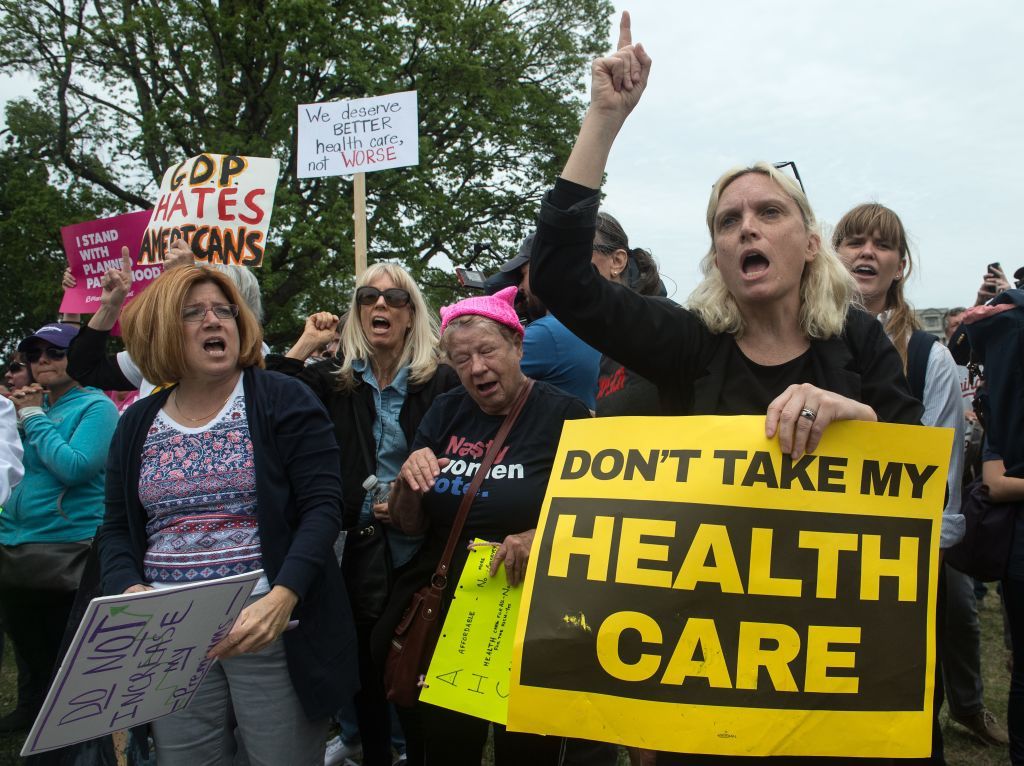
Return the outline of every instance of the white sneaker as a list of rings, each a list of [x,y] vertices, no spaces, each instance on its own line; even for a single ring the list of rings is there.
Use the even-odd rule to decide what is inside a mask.
[[[362,753],[361,743],[346,744],[339,735],[328,741],[326,747],[324,762],[325,766],[346,766],[351,762],[347,760],[352,757],[360,757]]]

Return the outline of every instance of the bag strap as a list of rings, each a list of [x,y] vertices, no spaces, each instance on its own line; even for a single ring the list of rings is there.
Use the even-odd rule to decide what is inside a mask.
[[[485,454],[467,490],[464,491],[449,537],[446,547],[431,581],[432,587],[442,590],[446,587],[450,563],[470,509],[478,491],[511,430],[518,418],[533,387],[534,381],[526,377],[526,381]]]
[[[921,402],[923,399],[928,361],[931,351],[932,344],[938,342],[936,337],[930,333],[920,330],[914,330],[908,342],[907,359],[907,376],[912,394]]]

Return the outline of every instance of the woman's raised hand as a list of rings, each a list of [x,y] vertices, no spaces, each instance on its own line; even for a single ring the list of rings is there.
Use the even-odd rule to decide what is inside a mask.
[[[818,445],[825,429],[832,422],[842,420],[859,420],[873,422],[877,421],[877,415],[870,406],[806,383],[791,385],[769,405],[766,418],[765,432],[768,439],[778,435],[781,450],[796,459],[806,453],[813,452]]]
[[[132,285],[132,261],[128,247],[122,247],[122,269],[108,269],[103,275],[101,282],[101,292],[100,301],[101,305],[119,310],[123,304]]]
[[[321,348],[331,341],[341,318],[331,312],[319,311],[306,318],[302,337],[311,341],[317,348]]]
[[[594,189],[600,188],[611,147],[624,121],[638,102],[647,84],[652,61],[641,45],[632,43],[629,12],[623,12],[620,22],[618,46],[613,54],[595,60],[592,65],[591,103],[582,123],[580,132],[562,174],[563,179]]]
[[[183,238],[179,237],[171,242],[166,255],[164,263],[164,270],[195,265],[195,257],[190,245]]]
[[[616,51],[610,55],[595,60],[592,65],[591,110],[621,121],[626,118],[638,102],[647,84],[652,61],[641,44],[632,44],[630,14],[625,10],[620,18],[619,37]]]

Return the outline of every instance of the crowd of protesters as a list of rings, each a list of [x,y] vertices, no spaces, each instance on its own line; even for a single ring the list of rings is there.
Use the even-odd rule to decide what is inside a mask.
[[[262,570],[263,575],[229,634],[210,651],[217,660],[189,707],[150,725],[158,764],[480,764],[490,731],[496,764],[616,764],[617,746],[519,733],[428,704],[389,704],[381,666],[410,598],[445,558],[452,526],[462,528],[447,577],[457,582],[473,538],[494,541],[492,575],[522,582],[563,422],[598,415],[763,415],[766,435],[795,458],[814,451],[830,423],[847,420],[934,425],[954,430],[940,547],[947,550],[964,536],[963,477],[981,475],[995,503],[1024,501],[1024,481],[1008,468],[1019,447],[1011,436],[986,441],[973,405],[978,382],[941,341],[921,330],[903,289],[914,265],[904,224],[895,211],[875,203],[856,206],[825,239],[799,181],[769,162],[727,171],[714,183],[706,213],[710,244],[701,264],[704,278],[684,307],[668,299],[655,262],[600,205],[600,186],[614,139],[646,87],[652,60],[630,38],[625,16],[617,52],[594,63],[591,103],[566,166],[541,204],[535,230],[497,275],[490,290],[434,311],[404,268],[377,262],[359,276],[342,312],[314,312],[294,345],[277,355],[264,344],[259,284],[244,267],[196,267],[186,242],[174,242],[163,274],[126,307],[132,260],[103,274],[100,308],[85,324],[68,315],[23,338],[7,365],[0,411],[0,615],[14,650],[19,680],[16,706],[0,718],[0,732],[25,731],[35,718],[57,665],[91,556],[99,576],[88,592],[129,593]],[[939,707],[989,746],[1009,747],[1012,764],[1024,764],[1024,530],[1002,584],[1013,664],[1007,731],[983,703],[976,582],[947,565],[940,573],[932,755],[911,762],[944,764]],[[483,456],[508,420],[502,469],[473,484],[454,470],[459,455]],[[630,751],[634,764],[736,764],[750,758]],[[986,272],[975,303],[986,304],[1013,287],[995,263]],[[108,335],[119,320],[125,350],[108,356]],[[947,342],[969,310],[955,309],[946,316]],[[119,415],[114,392],[136,392],[140,398]]]

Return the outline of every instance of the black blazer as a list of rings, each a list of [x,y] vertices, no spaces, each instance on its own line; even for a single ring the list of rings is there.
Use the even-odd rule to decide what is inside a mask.
[[[332,549],[341,527],[341,488],[338,469],[338,449],[325,410],[305,386],[285,376],[250,367],[242,373],[248,424],[254,452],[257,498],[257,514],[264,568],[271,585],[283,585],[296,593],[300,600],[292,615],[300,624],[282,635],[292,682],[307,715],[312,719],[332,715],[357,684],[355,633],[346,589]],[[120,594],[131,585],[143,582],[143,557],[147,547],[146,514],[138,495],[142,451],[147,432],[172,389],[165,389],[135,403],[123,415],[113,438],[106,472],[106,515],[96,537],[101,564],[104,594]]]
[[[376,417],[375,402],[372,389],[354,372],[357,385],[350,391],[343,391],[338,388],[336,373],[340,367],[339,361],[329,360],[306,366],[298,360],[278,355],[268,355],[266,361],[268,368],[297,377],[309,386],[327,409],[333,423],[336,438],[341,450],[341,472],[344,498],[343,511],[343,525],[347,530],[356,526],[366,493],[362,486],[363,481],[376,470],[375,460],[376,446],[373,442],[373,424]],[[399,422],[407,443],[411,447],[420,422],[436,397],[461,384],[453,368],[442,364],[428,381],[416,384],[410,382],[405,400],[399,414]],[[368,463],[367,456],[375,462]]]

